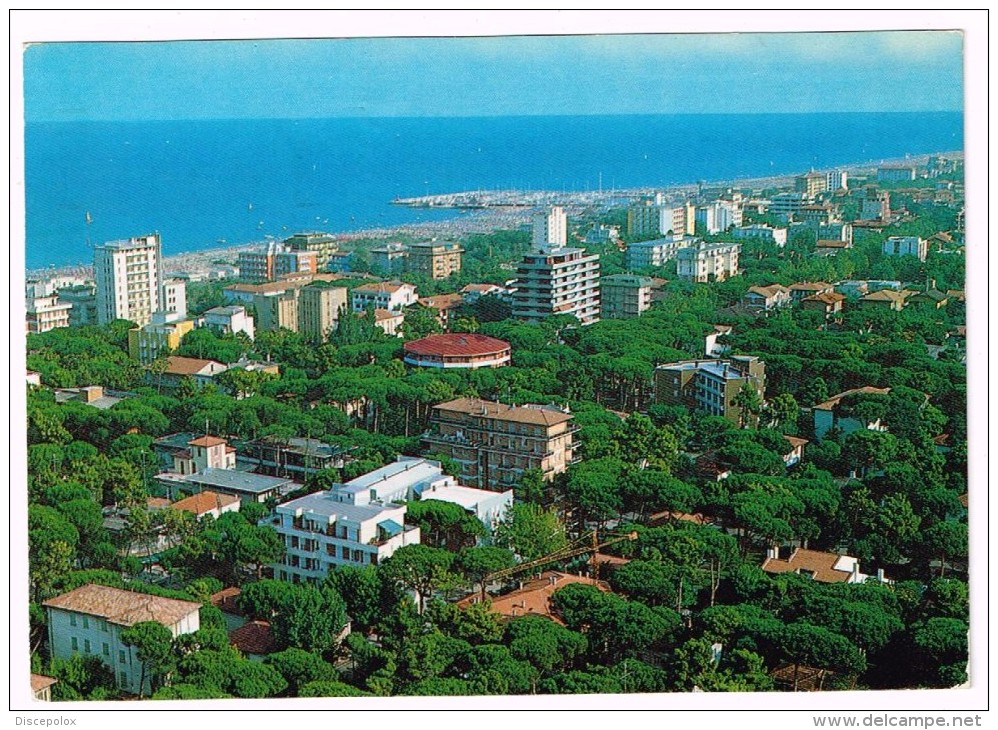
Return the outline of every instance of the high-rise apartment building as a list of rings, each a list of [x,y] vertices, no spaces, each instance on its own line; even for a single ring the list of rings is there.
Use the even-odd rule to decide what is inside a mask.
[[[299,321],[298,328],[300,333],[313,342],[326,342],[331,332],[335,329],[341,312],[348,312],[347,288],[310,285],[301,289],[299,293],[298,313]]]
[[[565,247],[567,242],[567,217],[562,208],[554,205],[546,211],[540,211],[535,213],[532,218],[532,243],[533,247],[542,251],[561,248]]]
[[[526,469],[539,469],[547,480],[564,471],[575,460],[573,442],[574,427],[571,414],[554,406],[529,405],[515,406],[473,398],[461,398],[435,405],[431,413],[429,430],[421,437],[428,452],[446,454],[461,465],[460,483],[495,490],[517,485]]]
[[[848,174],[846,170],[833,170],[826,173],[827,190],[830,191],[844,190],[848,188]]]
[[[465,250],[457,243],[430,241],[409,245],[406,261],[406,268],[411,272],[424,274],[433,279],[444,279],[461,270],[462,255]]]
[[[651,267],[658,267],[675,258],[681,249],[691,246],[700,239],[692,236],[674,235],[662,238],[628,244],[625,254],[625,266],[631,270],[636,270]]]
[[[97,321],[103,324],[119,319],[129,320],[142,327],[151,321],[153,312],[162,309],[162,268],[161,239],[158,233],[128,239],[108,242],[94,248],[94,268],[97,298]]]
[[[163,286],[162,310],[169,314],[179,315],[180,318],[187,318],[186,282],[184,279],[176,278],[172,278],[164,281]]]
[[[535,214],[533,221],[533,238],[534,250],[527,254],[517,268],[516,290],[513,295],[513,316],[528,321],[539,321],[555,314],[571,314],[583,324],[589,324],[599,320],[599,254],[586,254],[584,249],[566,247],[567,232],[565,215],[561,208],[553,207],[546,213]]]

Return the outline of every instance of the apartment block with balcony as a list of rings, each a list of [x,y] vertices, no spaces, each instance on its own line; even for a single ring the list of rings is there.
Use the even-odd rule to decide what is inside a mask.
[[[298,311],[298,331],[313,342],[322,343],[327,341],[331,333],[335,330],[341,311],[346,312],[348,308],[347,288],[316,285],[312,284],[301,289],[299,294]]]
[[[438,242],[434,240],[427,242],[416,243],[408,245],[408,256],[406,260],[407,271],[423,274],[433,279],[445,279],[451,275],[460,272],[464,250],[459,244],[450,242]]]
[[[677,255],[677,274],[679,278],[696,282],[723,281],[738,274],[738,259],[742,244],[723,242],[712,243],[699,242],[690,247],[682,249]]]
[[[282,562],[272,565],[275,578],[297,583],[302,582],[320,583],[332,568],[343,565],[359,566],[380,564],[402,546],[420,544],[420,531],[418,527],[404,525],[406,505],[392,502],[356,504],[343,500],[335,489],[308,495],[276,506],[274,518],[268,518],[264,524],[272,525],[284,541],[285,555]]]
[[[696,237],[677,234],[656,239],[628,244],[625,254],[625,266],[631,270],[638,270],[651,267],[660,267],[677,256],[681,249],[691,247],[701,239]]]
[[[48,295],[37,297],[33,296],[26,298],[26,327],[28,333],[42,333],[57,328],[70,326],[72,304],[62,301],[56,292]]]
[[[353,289],[351,293],[351,305],[354,312],[364,313],[370,307],[386,310],[392,312],[399,312],[406,307],[417,303],[418,299],[415,285],[395,281],[365,284]]]
[[[667,405],[680,405],[739,423],[743,421],[742,409],[736,404],[736,397],[744,385],[748,384],[762,400],[765,396],[765,363],[756,356],[735,355],[723,360],[700,360],[684,361],[660,365],[655,372],[656,403]]]
[[[563,471],[576,460],[572,435],[577,431],[570,413],[557,407],[530,404],[518,406],[472,398],[461,398],[433,406],[428,430],[421,438],[426,452],[445,454],[461,464],[460,483],[471,486],[494,490],[508,489],[518,483],[526,469],[539,469],[547,481]]]
[[[338,244],[335,237],[327,233],[314,231],[297,232],[285,240],[284,244],[292,252],[311,252],[315,254],[315,264],[318,270],[330,270],[329,265],[330,257],[338,252]]]
[[[653,282],[651,278],[627,274],[618,274],[601,278],[601,315],[602,319],[631,318],[638,316],[651,307]]]
[[[119,319],[128,320],[141,327],[151,321],[153,312],[163,309],[162,302],[162,266],[161,239],[158,233],[128,239],[108,242],[94,248],[94,269],[96,289],[98,323],[104,324]]]
[[[585,249],[564,247],[546,248],[528,253],[517,267],[516,290],[513,295],[513,317],[529,321],[540,321],[548,317],[559,314],[574,315],[583,326],[598,321],[600,313],[599,268],[599,254],[586,254]]]
[[[254,318],[247,313],[245,307],[237,305],[230,305],[210,309],[206,311],[203,320],[204,326],[216,333],[224,335],[242,332],[252,341],[255,334]]]
[[[828,178],[827,174],[812,171],[804,175],[799,176],[795,178],[795,192],[804,194],[811,199],[824,191],[828,190]]]
[[[149,364],[161,355],[172,352],[178,349],[184,336],[194,329],[194,321],[180,318],[180,314],[168,314],[164,312],[155,312],[152,317],[152,321],[147,325],[129,330],[128,335],[129,355],[143,364]]]

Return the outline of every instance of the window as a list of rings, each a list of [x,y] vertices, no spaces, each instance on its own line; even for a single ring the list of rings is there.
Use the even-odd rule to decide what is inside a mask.
[[[119,683],[122,685],[127,685],[128,683],[127,673],[123,671],[119,673]]]
[[[107,643],[103,643],[102,648],[102,652],[104,656],[110,656],[109,646]]]
[[[77,626],[77,618],[75,614],[70,614],[70,625],[74,627]]]
[[[88,617],[83,617],[83,628],[85,629],[89,629],[89,621]]]
[[[78,638],[76,637],[72,637],[71,640],[71,647],[73,651],[77,651],[79,647],[78,646]]]
[[[119,658],[119,663],[123,665],[126,661],[126,654],[124,650],[119,650],[118,654]]]
[[[103,632],[108,632],[108,624],[106,620],[102,619],[101,619],[100,623],[100,627]]]
[[[346,546],[342,546],[341,549],[341,558],[344,560],[349,560],[349,550]]]
[[[90,640],[85,640],[84,643],[84,651],[88,653],[91,651],[91,645]]]

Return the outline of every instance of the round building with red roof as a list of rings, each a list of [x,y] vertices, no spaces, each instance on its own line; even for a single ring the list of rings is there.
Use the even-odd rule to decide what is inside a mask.
[[[406,343],[404,347],[404,360],[407,364],[415,366],[455,369],[495,368],[511,364],[511,346],[508,342],[481,334],[461,333],[433,335]]]

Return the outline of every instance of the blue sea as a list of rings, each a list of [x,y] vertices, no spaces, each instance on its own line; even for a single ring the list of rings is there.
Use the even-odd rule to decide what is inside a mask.
[[[30,123],[25,129],[26,191],[26,266],[30,269],[92,262],[92,244],[159,230],[167,254],[283,237],[302,229],[336,232],[452,217],[454,211],[414,209],[390,205],[393,198],[475,189],[584,190],[649,186],[794,173],[842,164],[963,148],[963,116],[959,113],[839,113],[831,114],[482,117],[478,118],[375,118],[124,122]]]

